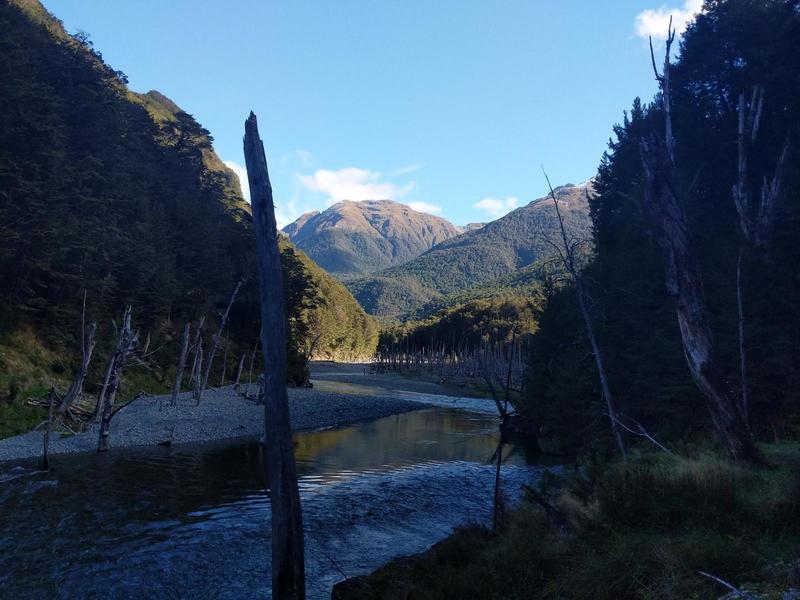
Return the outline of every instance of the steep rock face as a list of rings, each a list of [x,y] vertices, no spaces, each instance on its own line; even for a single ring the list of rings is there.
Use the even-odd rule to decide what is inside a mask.
[[[432,298],[458,292],[474,286],[485,285],[508,275],[517,270],[554,256],[554,244],[561,243],[555,211],[550,197],[543,197],[517,209],[497,220],[440,243],[411,261],[349,282],[348,286],[367,311],[382,317],[402,317]],[[591,239],[591,225],[587,197],[592,191],[591,182],[575,186],[570,184],[556,188],[555,192],[566,227],[572,238]],[[403,282],[399,287],[390,282]]]
[[[307,213],[283,229],[293,242],[317,263],[328,271],[342,277],[365,275],[391,266],[398,265],[413,259],[437,244],[459,235],[462,230],[443,218],[416,211],[406,205],[388,200],[373,200],[359,202],[341,201],[320,213]]]

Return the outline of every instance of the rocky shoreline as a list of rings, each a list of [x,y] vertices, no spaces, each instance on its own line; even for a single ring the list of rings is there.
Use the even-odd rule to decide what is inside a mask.
[[[111,449],[198,442],[260,436],[264,429],[264,407],[239,395],[231,386],[207,390],[199,406],[195,404],[189,392],[181,394],[175,406],[167,406],[167,397],[151,396],[141,397],[115,415],[111,427]],[[308,389],[293,389],[289,388],[289,406],[293,430],[298,431],[340,426],[383,417],[424,407],[428,403],[418,400],[406,400],[394,394],[354,394]],[[41,430],[27,433],[0,440],[0,462],[41,457],[43,438]],[[96,451],[98,440],[97,426],[85,432],[66,436],[55,434],[51,437],[49,451],[50,455]],[[160,399],[165,406],[159,410]]]

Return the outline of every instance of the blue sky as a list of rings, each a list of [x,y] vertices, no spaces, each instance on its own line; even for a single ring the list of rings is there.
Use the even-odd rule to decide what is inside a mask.
[[[440,215],[458,224],[489,220],[544,194],[546,187],[539,166],[544,165],[554,183],[581,182],[593,175],[614,125],[636,95],[650,99],[656,88],[650,68],[646,34],[664,32],[670,11],[682,25],[699,6],[698,0],[643,1],[529,0],[284,0],[42,0],[70,31],[85,30],[110,64],[128,75],[132,90],[160,90],[199,120],[214,135],[216,151],[224,160],[241,166],[243,123],[251,109],[256,112],[267,151],[279,220],[283,224],[310,209],[322,209],[339,199],[391,198]]]

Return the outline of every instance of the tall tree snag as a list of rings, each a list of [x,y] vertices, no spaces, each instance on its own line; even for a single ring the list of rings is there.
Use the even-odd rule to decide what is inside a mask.
[[[605,366],[604,357],[598,340],[595,331],[589,308],[591,299],[584,283],[575,258],[576,243],[568,238],[563,218],[554,190],[547,174],[543,169],[544,176],[547,182],[559,225],[563,249],[556,246],[563,264],[575,286],[580,311],[596,365],[602,393],[605,402],[615,441],[623,459],[627,457],[626,448],[620,431],[614,399]]]
[[[230,311],[238,293],[245,280],[241,279],[237,284],[231,296],[228,304],[224,312],[221,317],[220,325],[217,334],[213,336],[211,348],[209,352],[207,362],[200,389],[201,396],[207,386],[210,373],[218,346],[222,340],[223,332],[228,320]]]
[[[123,315],[122,323],[117,335],[117,343],[113,354],[108,387],[103,398],[103,408],[98,445],[98,452],[109,451],[110,422],[115,413],[114,408],[114,402],[122,380],[124,368],[131,354],[135,351],[138,344],[138,332],[134,332],[131,327],[131,307],[127,307]]]
[[[95,341],[96,323],[92,322],[87,328],[85,323],[86,307],[86,291],[84,291],[81,321],[81,363],[68,390],[61,400],[58,407],[58,414],[63,415],[75,401],[78,398],[83,394],[83,386],[88,373],[88,369],[96,343]]]
[[[193,352],[194,351],[192,365],[190,371],[189,385],[192,386],[195,382],[195,377],[197,372],[198,350],[200,348],[202,340],[202,336],[205,320],[205,314],[199,320],[195,336],[194,342],[192,346]],[[200,371],[202,374],[202,369]]]
[[[184,328],[181,340],[181,346],[176,371],[175,381],[173,387],[170,405],[174,406],[177,402],[178,395],[181,389],[181,385],[185,368],[190,334],[190,325],[187,321]]]
[[[669,79],[670,63],[670,47],[675,35],[670,23],[667,41],[663,75],[655,74],[660,85],[665,118],[665,139],[655,133],[640,139],[640,152],[645,177],[644,194],[644,210],[650,219],[654,237],[661,251],[665,272],[665,281],[668,294],[674,299],[684,352],[692,378],[704,396],[718,437],[731,458],[738,461],[760,462],[760,458],[741,410],[741,404],[734,391],[725,378],[717,358],[706,310],[701,271],[691,245],[687,220],[674,186],[675,153],[671,119]]]
[[[304,549],[302,516],[294,456],[286,386],[286,339],[282,275],[272,191],[263,144],[259,136],[256,116],[251,112],[245,124],[244,151],[250,190],[259,267],[261,298],[261,341],[265,364],[263,393],[265,408],[265,441],[272,513],[272,595],[277,600],[299,600],[305,598]]]
[[[776,217],[776,205],[782,191],[784,168],[790,145],[790,136],[787,134],[782,150],[777,160],[774,175],[769,181],[764,177],[760,197],[757,203],[753,202],[750,192],[748,167],[750,146],[756,139],[759,129],[764,100],[764,88],[761,84],[753,87],[749,103],[743,92],[739,95],[738,112],[737,152],[738,156],[737,180],[732,189],[732,198],[739,217],[741,230],[744,240],[740,247],[737,260],[736,283],[741,389],[741,410],[745,421],[749,424],[749,407],[742,278],[742,263],[746,245],[762,250],[768,248]]]

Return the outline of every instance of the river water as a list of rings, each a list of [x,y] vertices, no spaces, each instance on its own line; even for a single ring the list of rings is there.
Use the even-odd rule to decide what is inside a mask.
[[[260,446],[257,442],[236,441],[110,452],[105,455],[53,456],[50,473],[35,473],[31,463],[0,466],[0,598],[269,598],[269,508]],[[296,448],[306,538],[308,598],[329,598],[331,586],[344,577],[367,573],[394,557],[424,550],[463,523],[490,523],[495,468],[490,462],[498,444],[497,420],[488,415],[437,406],[342,428],[295,434]],[[543,469],[520,447],[505,445],[502,486],[507,500],[517,500],[521,484],[535,481]]]

